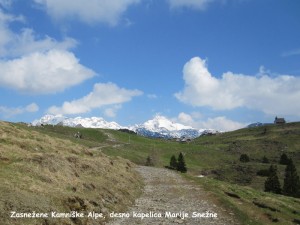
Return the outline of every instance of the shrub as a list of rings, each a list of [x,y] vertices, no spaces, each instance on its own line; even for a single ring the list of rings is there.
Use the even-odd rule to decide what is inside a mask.
[[[262,160],[262,163],[269,163],[269,160],[265,155]]]
[[[248,155],[246,154],[242,154],[240,157],[240,161],[243,162],[249,162],[250,160]]]
[[[153,160],[151,156],[149,156],[146,158],[146,161],[145,165],[148,166],[154,166]]]
[[[270,175],[269,170],[270,169],[260,169],[262,170],[258,170],[256,174],[259,176],[266,177],[268,177]]]

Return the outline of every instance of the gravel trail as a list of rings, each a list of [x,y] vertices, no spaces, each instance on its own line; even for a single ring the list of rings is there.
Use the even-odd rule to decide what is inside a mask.
[[[197,185],[187,180],[174,171],[161,168],[147,167],[139,166],[137,170],[143,178],[145,183],[145,187],[142,196],[136,200],[135,204],[128,212],[124,212],[127,217],[113,219],[108,225],[125,225],[144,224],[167,225],[175,224],[202,225],[238,225],[238,223],[230,212],[215,205],[207,196],[204,190]],[[206,211],[210,213],[209,218],[201,218],[200,215],[206,214]],[[215,212],[218,217],[213,217]],[[189,217],[182,218],[187,215]],[[200,217],[192,217],[196,215]],[[145,218],[140,218],[145,215]]]

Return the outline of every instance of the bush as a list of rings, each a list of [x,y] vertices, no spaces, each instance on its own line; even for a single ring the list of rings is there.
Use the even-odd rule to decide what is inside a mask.
[[[269,163],[269,160],[265,155],[262,160],[262,163]]]
[[[248,155],[246,154],[242,154],[240,157],[240,161],[243,162],[249,162],[250,160]]]
[[[158,151],[154,150],[152,150],[152,151],[148,156],[146,159],[146,161],[145,165],[148,166],[156,166],[160,164],[160,157]]]
[[[145,165],[148,166],[154,166],[153,160],[151,156],[149,156],[146,158],[146,161]]]
[[[258,170],[256,174],[258,175],[256,176],[268,177],[270,175],[269,170],[270,169],[260,169],[262,170]]]

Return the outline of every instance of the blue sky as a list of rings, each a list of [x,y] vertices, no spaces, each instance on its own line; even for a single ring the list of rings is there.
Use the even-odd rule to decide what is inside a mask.
[[[96,116],[125,125],[141,123],[159,114],[178,122],[198,128],[213,128],[223,130],[234,130],[252,122],[272,122],[275,116],[285,117],[289,121],[300,121],[300,2],[296,0],[147,0],[59,0],[0,0],[0,120],[29,122],[46,114],[61,114],[71,117],[80,116],[85,117]]]

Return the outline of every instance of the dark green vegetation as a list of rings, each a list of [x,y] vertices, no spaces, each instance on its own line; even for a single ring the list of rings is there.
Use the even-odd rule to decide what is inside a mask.
[[[249,162],[250,160],[249,156],[246,154],[241,154],[240,158],[240,162]]]
[[[286,195],[296,197],[300,197],[300,182],[296,167],[295,166],[292,159],[289,159],[289,162],[285,170],[285,175],[283,189],[283,193]]]
[[[187,171],[187,170],[183,154],[181,153],[183,152],[180,152],[178,157],[177,170],[178,171],[184,173],[188,172]]]
[[[175,155],[172,155],[170,159],[170,163],[168,167],[167,165],[166,168],[167,168],[179,171],[179,172],[186,173],[187,171],[187,169],[184,157],[182,152],[180,152],[177,160]]]
[[[198,182],[218,197],[222,204],[233,209],[244,224],[287,224],[296,224],[300,219],[300,199],[271,193],[264,192],[266,179],[269,175],[269,169],[272,164],[277,167],[277,175],[281,188],[283,186],[287,166],[279,163],[283,153],[293,160],[294,166],[300,174],[300,123],[288,123],[283,125],[271,125],[244,129],[216,135],[200,137],[190,143],[179,143],[172,140],[149,139],[133,134],[111,130],[72,128],[46,126],[42,128],[30,127],[25,129],[37,131],[74,142],[89,147],[99,147],[98,150],[113,157],[120,156],[128,159],[137,164],[145,165],[147,158],[151,159],[151,165],[161,167],[169,165],[171,156],[183,153],[188,172],[186,176]],[[249,162],[241,162],[240,158],[244,153],[249,157]],[[74,134],[79,131],[82,135],[82,139],[75,139]],[[204,175],[204,178],[198,178],[197,175]]]
[[[172,155],[170,159],[170,167],[169,165],[170,168],[175,170],[176,168],[177,170],[177,165],[178,163],[175,155]]]
[[[281,194],[281,187],[279,181],[279,179],[277,173],[277,167],[272,165],[271,165],[268,171],[268,177],[265,182],[265,189],[263,189],[267,192],[271,192],[277,194]]]

